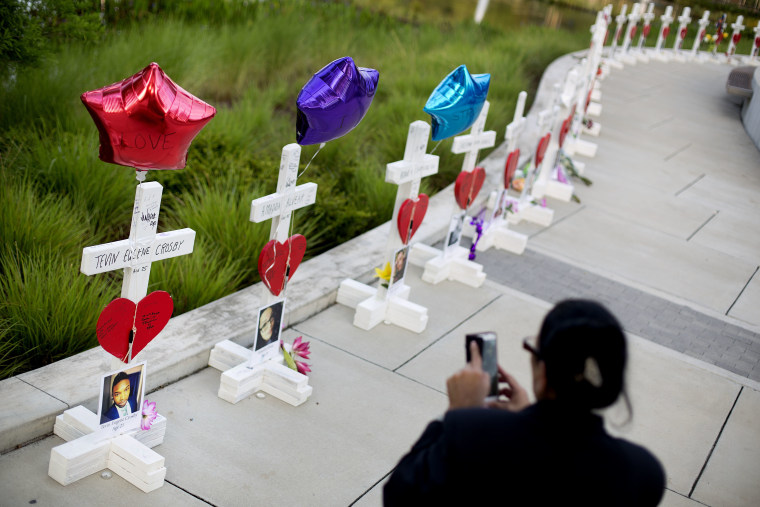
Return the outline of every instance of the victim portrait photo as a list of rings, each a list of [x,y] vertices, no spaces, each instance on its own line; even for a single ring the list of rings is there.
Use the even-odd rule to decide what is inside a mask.
[[[257,351],[271,344],[278,343],[281,330],[282,318],[285,301],[281,300],[271,305],[260,309],[258,315],[258,323],[256,339],[255,340],[254,351]]]
[[[114,420],[140,412],[144,383],[145,363],[144,363],[130,365],[119,371],[110,373],[104,376],[101,382],[101,394],[99,412],[99,420],[101,425]]]

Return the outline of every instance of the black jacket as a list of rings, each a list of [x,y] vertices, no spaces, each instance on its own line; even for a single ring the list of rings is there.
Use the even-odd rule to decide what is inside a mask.
[[[410,452],[403,457],[383,489],[385,505],[548,505],[650,506],[659,504],[664,492],[665,478],[661,464],[648,450],[625,440],[611,437],[604,429],[601,417],[587,412],[580,413],[555,402],[545,400],[516,413],[490,409],[466,409],[447,412],[443,421],[431,422]]]

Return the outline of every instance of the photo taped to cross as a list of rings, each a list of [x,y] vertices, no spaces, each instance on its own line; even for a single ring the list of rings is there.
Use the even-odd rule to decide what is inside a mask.
[[[142,407],[146,377],[146,362],[127,364],[121,369],[112,371],[99,378],[100,392],[98,411],[99,430],[115,435],[121,434],[139,428],[141,419]]]

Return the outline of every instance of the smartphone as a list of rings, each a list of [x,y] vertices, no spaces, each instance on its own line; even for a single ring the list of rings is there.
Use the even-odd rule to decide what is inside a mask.
[[[474,340],[478,345],[479,351],[482,358],[482,362],[483,370],[490,376],[490,383],[489,396],[494,397],[498,396],[498,375],[497,342],[496,332],[481,332],[466,335],[466,359],[468,363],[471,361],[470,344]]]

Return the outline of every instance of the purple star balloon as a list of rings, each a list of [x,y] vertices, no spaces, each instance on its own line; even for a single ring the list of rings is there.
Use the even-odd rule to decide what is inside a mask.
[[[305,84],[297,98],[297,116],[296,129],[297,143],[301,145],[319,144],[341,137],[353,129],[362,120],[370,106],[375,94],[379,77],[378,71],[374,69],[358,67],[351,57],[344,57],[330,63],[319,71]]]
[[[453,71],[438,85],[429,98],[423,110],[432,116],[432,141],[438,141],[460,133],[471,127],[480,113],[486,99],[490,83],[490,74],[470,74],[465,65],[461,65]]]

